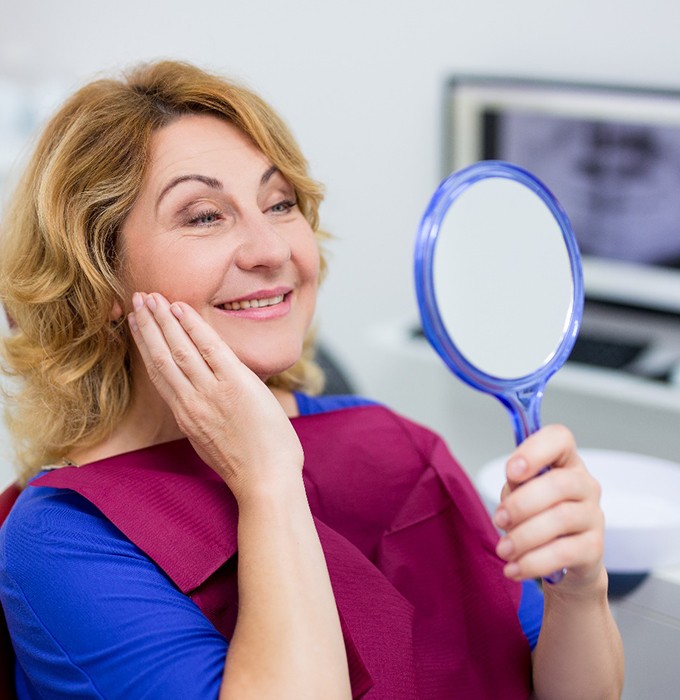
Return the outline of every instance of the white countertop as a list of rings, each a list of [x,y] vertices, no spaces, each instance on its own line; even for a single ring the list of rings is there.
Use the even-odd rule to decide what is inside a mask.
[[[680,585],[680,564],[679,566],[660,569],[653,571],[653,575],[658,578]]]

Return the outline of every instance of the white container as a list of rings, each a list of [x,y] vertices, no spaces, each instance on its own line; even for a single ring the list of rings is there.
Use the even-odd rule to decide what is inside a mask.
[[[680,561],[680,464],[657,458],[634,453],[584,448],[580,453],[589,471],[602,485],[602,508],[605,515],[605,565],[609,572],[632,573],[679,565]],[[489,512],[493,513],[498,505],[500,493],[505,480],[505,467],[507,456],[492,460],[481,468],[475,477],[475,484]]]

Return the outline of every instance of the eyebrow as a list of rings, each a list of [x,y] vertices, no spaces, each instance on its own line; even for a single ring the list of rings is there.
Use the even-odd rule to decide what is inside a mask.
[[[218,179],[198,174],[190,174],[175,177],[164,187],[159,196],[156,203],[157,209],[162,200],[168,192],[176,186],[184,182],[191,181],[196,181],[206,185],[208,187],[219,191],[223,191],[223,184]],[[274,174],[280,172],[278,167],[273,164],[262,176],[260,182],[260,186],[266,184]]]
[[[197,174],[189,174],[173,178],[162,190],[156,202],[157,210],[161,202],[168,192],[181,183],[189,181],[196,181],[204,184],[210,188],[221,191],[223,187],[222,183],[217,179]]]
[[[267,183],[271,178],[275,174],[280,172],[279,168],[273,164],[263,175],[260,182],[261,186]]]

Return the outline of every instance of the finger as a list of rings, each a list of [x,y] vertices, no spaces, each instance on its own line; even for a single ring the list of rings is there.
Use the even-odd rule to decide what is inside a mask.
[[[243,368],[242,363],[228,345],[210,325],[190,306],[181,302],[174,302],[170,307],[171,312],[200,353],[204,360],[218,379],[225,380],[230,377],[236,368]]]
[[[595,570],[602,560],[602,538],[598,531],[589,530],[572,536],[559,538],[541,547],[533,549],[521,557],[505,565],[504,572],[507,577],[517,580],[531,578],[542,578],[565,568],[571,573],[577,574],[584,569],[591,571]]]
[[[133,306],[134,310],[128,317],[130,328],[135,342],[150,379],[153,384],[166,401],[174,399],[176,395],[190,388],[190,384],[187,378],[172,360],[171,354],[161,330],[155,320],[151,311],[145,304],[143,295],[136,293],[133,297]]]
[[[549,544],[558,538],[576,535],[591,530],[601,530],[603,526],[603,519],[600,511],[590,503],[565,501],[552,508],[537,515],[512,529],[498,542],[496,550],[498,556],[507,561],[515,561],[524,556],[531,551]]]
[[[543,428],[530,436],[522,442],[508,460],[506,468],[506,472],[509,483],[513,486],[523,483],[537,475],[548,466],[562,468],[578,466],[583,466],[577,452],[574,437],[568,429],[560,425],[551,425]]]
[[[200,350],[183,327],[176,314],[172,310],[171,305],[163,295],[155,293],[146,296],[146,304],[161,331],[173,362],[184,374],[195,388],[205,388],[210,381],[215,381],[216,377]],[[204,320],[200,319],[204,325]]]
[[[545,473],[524,484],[521,488],[506,492],[494,516],[494,521],[497,526],[507,530],[564,501],[587,501],[596,505],[599,501],[600,495],[599,484],[584,470],[565,470],[555,469]]]

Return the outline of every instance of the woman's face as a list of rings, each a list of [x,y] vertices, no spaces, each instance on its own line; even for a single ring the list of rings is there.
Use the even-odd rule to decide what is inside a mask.
[[[319,251],[312,229],[298,208],[294,189],[242,132],[227,122],[208,115],[183,116],[154,134],[149,165],[139,197],[122,228],[123,281],[128,294],[127,307],[133,292],[161,292],[170,302],[183,301],[194,307],[251,370],[264,379],[285,370],[297,361],[314,311],[319,277]]]

